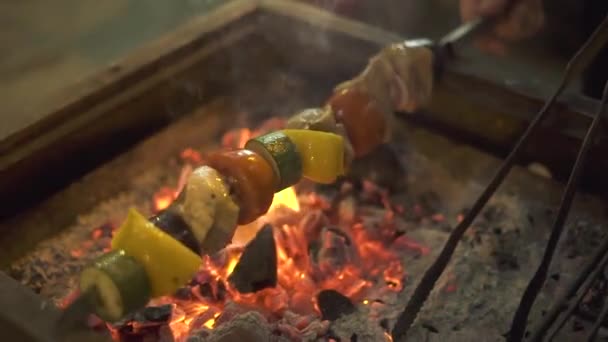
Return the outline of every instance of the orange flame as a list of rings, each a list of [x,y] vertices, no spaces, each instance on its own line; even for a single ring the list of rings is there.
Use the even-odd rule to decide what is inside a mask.
[[[283,206],[297,212],[301,211],[300,210],[300,205],[296,193],[294,186],[283,190],[279,192],[275,193],[272,203],[268,211],[271,212],[282,206]]]
[[[176,191],[168,187],[162,187],[154,196],[153,203],[155,212],[161,211],[169,207],[174,200],[177,196]]]
[[[239,226],[235,232],[233,239],[233,243],[243,245],[250,241],[261,228],[263,224],[272,221],[273,212],[280,208],[286,208],[296,212],[300,212],[300,206],[294,186],[283,190],[275,194],[271,205],[267,214],[259,218],[253,222],[243,226]]]

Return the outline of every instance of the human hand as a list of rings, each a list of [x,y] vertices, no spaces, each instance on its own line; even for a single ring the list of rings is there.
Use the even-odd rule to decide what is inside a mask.
[[[545,19],[542,0],[460,0],[460,13],[463,21],[467,21],[475,19],[481,16],[490,16],[499,15],[497,22],[492,32],[477,39],[476,44],[483,50],[492,53],[502,55],[506,53],[506,42],[515,41],[529,37],[535,34],[543,27]],[[515,1],[515,3],[507,9],[511,1]]]

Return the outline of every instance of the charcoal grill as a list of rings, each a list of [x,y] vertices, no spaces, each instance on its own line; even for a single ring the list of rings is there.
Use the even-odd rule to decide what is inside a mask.
[[[25,130],[2,139],[0,187],[5,197],[13,199],[2,210],[1,260],[5,269],[40,248],[40,241],[53,241],[53,236],[101,225],[113,216],[121,217],[119,207],[151,198],[155,190],[179,172],[173,158],[186,146],[212,146],[224,132],[236,124],[250,126],[266,118],[287,115],[299,109],[321,103],[335,84],[356,74],[379,47],[404,38],[358,22],[338,17],[304,4],[280,1],[232,1],[204,17],[193,20],[175,32],[162,38],[57,97],[44,119]],[[432,189],[445,199],[443,211],[454,216],[464,210],[500,162],[480,149],[490,150],[501,156],[522,132],[543,103],[548,89],[544,85],[520,83],[506,84],[480,72],[473,60],[465,58],[449,65],[427,114],[403,117],[397,129],[399,137],[414,151],[410,173],[423,175],[433,168],[435,175],[408,190],[419,194]],[[561,97],[549,121],[540,128],[525,151],[524,161],[539,161],[549,166],[558,180],[568,173],[590,120],[598,105],[597,101],[575,95]],[[559,182],[541,179],[518,166],[501,189],[501,193],[517,202],[517,211],[525,207],[528,211],[517,224],[534,226],[536,230],[525,234],[525,248],[536,248],[519,272],[537,265],[552,214],[562,188]],[[604,236],[600,224],[605,218],[603,199],[583,194],[570,213],[575,219],[567,225],[584,236]],[[30,320],[31,309],[13,310],[4,305],[0,312],[6,331],[30,335],[32,340],[42,340],[56,312],[44,313],[39,322]],[[601,133],[590,154],[585,178],[599,193],[607,188],[602,176],[607,171],[605,133]],[[574,255],[561,255],[560,278],[550,293],[561,293],[577,275],[575,271],[592,252],[592,248],[583,248]],[[438,340],[458,330],[424,323],[414,333]],[[42,200],[30,194],[49,194],[57,188],[62,188]],[[42,291],[39,303],[56,289]],[[432,302],[422,322],[433,316]],[[411,282],[416,283],[424,268],[413,274]],[[578,312],[580,320],[598,315]],[[7,289],[15,283],[3,279],[2,286]],[[408,297],[414,286],[409,286],[401,296]],[[550,301],[546,299],[536,306],[549,307]],[[540,312],[534,312],[532,322],[539,321]],[[530,275],[523,274],[517,280],[523,283]],[[22,298],[32,298],[26,290]]]

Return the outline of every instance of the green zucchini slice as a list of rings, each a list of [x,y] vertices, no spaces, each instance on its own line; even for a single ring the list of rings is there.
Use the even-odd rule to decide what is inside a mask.
[[[301,158],[296,146],[287,135],[279,131],[276,131],[251,139],[246,143],[245,148],[258,154],[271,164],[278,180],[279,180],[275,188],[276,193],[299,182],[302,176],[302,163]]]
[[[80,293],[91,291],[95,293],[91,297],[95,314],[106,321],[113,322],[120,320],[130,313],[144,307],[150,299],[151,291],[149,280],[144,268],[134,258],[127,256],[123,250],[115,250],[101,256],[90,266],[84,269],[80,277]]]

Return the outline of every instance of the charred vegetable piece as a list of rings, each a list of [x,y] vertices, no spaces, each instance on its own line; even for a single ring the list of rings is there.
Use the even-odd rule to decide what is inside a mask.
[[[303,176],[315,182],[325,184],[333,183],[338,177],[344,174],[344,145],[343,138],[339,135],[326,132],[308,130],[286,129],[281,131],[290,138],[296,145],[302,159],[302,168]]]
[[[363,91],[347,88],[336,92],[329,100],[328,104],[332,107],[336,116],[336,120],[344,125],[346,131],[354,150],[355,157],[360,157],[369,153],[386,140],[387,134],[390,128],[387,124],[385,115],[379,108],[373,99]]]
[[[273,168],[278,181],[274,190],[278,192],[299,182],[302,176],[302,165],[301,158],[296,146],[287,135],[279,131],[271,133],[254,138],[250,140],[246,143],[245,148],[255,152],[262,156]]]
[[[230,195],[230,190],[223,177],[218,171],[208,166],[203,166],[196,169],[189,178],[181,199],[177,205],[184,219],[192,228],[204,252],[208,254],[217,252],[230,242],[236,228],[239,212],[239,208]]]
[[[134,209],[131,209],[126,220],[117,232],[112,241],[112,250],[121,250],[138,261],[145,269],[150,281],[152,298],[171,294],[190,280],[198,270],[202,261],[200,257],[175,239],[155,226]]]
[[[195,253],[199,254],[202,253],[200,243],[197,239],[191,228],[184,220],[180,213],[172,206],[160,212],[156,215],[150,218],[149,221],[157,227],[173,237],[185,246]]]
[[[209,166],[215,169],[225,176],[227,182],[234,193],[236,201],[240,209],[238,220],[238,224],[246,224],[252,222],[260,216],[266,213],[272,202],[276,181],[272,166],[260,155],[252,151],[245,149],[238,149],[236,150],[216,152],[209,155],[205,158]]]
[[[80,276],[80,289],[82,293],[94,290],[92,306],[96,315],[107,321],[113,322],[119,320],[128,314],[145,306],[151,297],[150,283],[145,268],[134,258],[129,256],[122,250],[116,250],[101,256],[90,266],[84,269]]]

